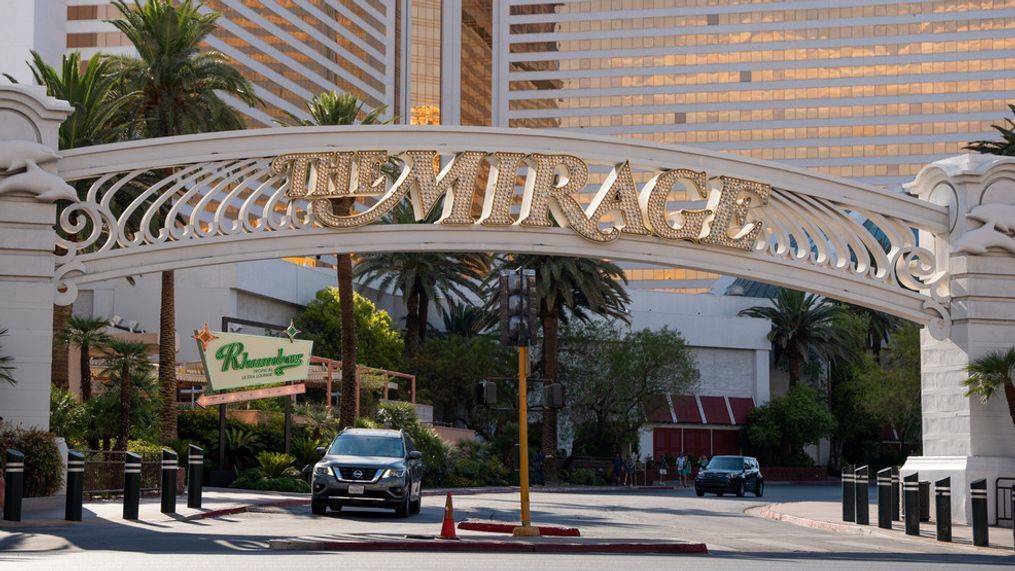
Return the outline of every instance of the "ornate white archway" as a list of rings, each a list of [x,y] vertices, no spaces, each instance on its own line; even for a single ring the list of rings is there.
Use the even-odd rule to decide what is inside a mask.
[[[946,256],[917,244],[917,231],[947,243],[948,213],[944,206],[791,167],[697,150],[559,133],[481,128],[366,127],[269,129],[190,136],[77,149],[64,153],[59,172],[68,182],[89,181],[87,199],[65,210],[59,228],[66,234],[86,228],[92,236],[63,241],[68,252],[56,260],[60,302],[72,302],[78,284],[166,269],[304,254],[401,250],[525,252],[596,257],[682,266],[794,287],[877,309],[928,325],[937,337],[946,338],[950,327]],[[476,215],[459,224],[373,225],[343,229],[323,227],[305,198],[289,199],[291,172],[273,172],[271,165],[278,155],[308,153],[312,160],[324,154],[382,151],[398,156],[420,149],[434,152],[445,162],[463,162],[469,153],[483,152],[479,167],[505,153],[531,156],[576,157],[613,181],[622,165],[630,165],[632,181],[682,169],[707,181],[706,197],[691,197],[702,206],[716,202],[726,180],[737,179],[771,187],[764,201],[755,196],[744,224],[731,223],[729,234],[753,223],[763,228],[744,250],[706,239],[668,239],[652,234],[624,233],[613,241],[590,239],[566,228],[518,224],[516,211],[507,225],[475,224]],[[516,175],[536,178],[536,168],[519,161]],[[596,189],[579,188],[571,194],[584,205]],[[631,185],[645,201],[650,183]],[[557,222],[574,227],[558,211]]]
[[[71,303],[79,284],[156,271],[301,254],[392,251],[494,251],[589,256],[681,266],[739,276],[810,291],[891,313],[926,325],[922,341],[924,457],[912,457],[903,471],[919,470],[921,478],[953,477],[953,511],[959,519],[969,518],[965,492],[970,479],[1015,474],[1015,441],[1009,416],[1000,399],[984,404],[962,394],[966,365],[984,353],[1015,344],[1015,159],[968,154],[926,166],[904,195],[777,164],[693,149],[553,132],[467,128],[311,128],[269,129],[131,142],[55,153],[57,127],[70,108],[30,88],[0,85],[0,326],[12,330],[3,347],[15,357],[22,384],[0,388],[0,415],[25,424],[47,426],[53,303]],[[410,201],[420,219],[437,206],[444,196],[443,224],[366,224],[401,200]],[[356,192],[360,204],[349,217],[335,216],[325,204]],[[404,157],[396,184],[376,174],[388,154]],[[521,209],[512,208],[507,195],[522,194]],[[471,183],[485,177],[485,190]],[[57,220],[57,201],[65,206]]]

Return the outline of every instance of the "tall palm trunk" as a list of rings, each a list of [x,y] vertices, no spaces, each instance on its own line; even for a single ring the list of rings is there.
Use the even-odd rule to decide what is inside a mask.
[[[418,351],[420,334],[419,312],[420,300],[420,293],[416,290],[411,290],[408,294],[407,303],[406,332],[404,350],[405,355],[410,358],[416,355]]]
[[[175,361],[175,339],[176,335],[175,324],[175,276],[173,270],[162,272],[159,348],[159,381],[163,400],[161,417],[162,425],[162,439],[167,440],[177,439],[177,383]]]
[[[356,370],[357,349],[356,342],[356,328],[354,310],[352,256],[348,254],[339,254],[337,258],[337,276],[339,296],[341,327],[341,358],[342,362],[341,377],[342,394],[339,419],[340,427],[351,426],[355,420]]]
[[[355,420],[357,352],[352,260],[351,254],[337,254],[336,269],[339,298],[341,329],[341,396],[339,418],[340,427],[352,426]],[[349,199],[337,199],[331,201],[332,210],[337,216],[348,216],[351,212],[354,202]]]
[[[52,345],[51,376],[52,384],[67,391],[69,384],[68,376],[69,362],[69,347],[59,342],[56,334],[66,328],[73,311],[73,305],[54,305],[52,327],[53,332]]]
[[[429,299],[425,292],[421,289],[419,293],[419,302],[417,310],[419,317],[419,340],[421,344],[424,339],[425,340],[428,324],[428,317]]]
[[[543,332],[542,357],[544,386],[557,382],[558,370],[559,316],[559,303],[549,308],[544,301],[541,309]],[[557,455],[558,445],[557,431],[558,417],[557,410],[543,407],[543,418],[542,445],[544,479],[547,485],[559,484]]]
[[[792,347],[787,350],[787,356],[789,372],[789,388],[791,389],[799,385],[801,379],[802,355]]]
[[[92,396],[91,362],[90,355],[90,345],[86,343],[79,346],[80,354],[79,364],[81,377],[81,394],[82,402],[86,402],[90,400]]]
[[[117,439],[116,450],[122,451],[126,451],[129,438],[129,418],[131,405],[130,401],[131,383],[129,365],[124,365],[121,371],[121,418],[119,434]]]

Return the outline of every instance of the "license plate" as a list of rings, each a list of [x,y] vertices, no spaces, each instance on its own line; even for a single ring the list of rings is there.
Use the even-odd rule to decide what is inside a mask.
[[[364,494],[365,489],[364,485],[348,485],[348,493],[352,495],[360,495]]]

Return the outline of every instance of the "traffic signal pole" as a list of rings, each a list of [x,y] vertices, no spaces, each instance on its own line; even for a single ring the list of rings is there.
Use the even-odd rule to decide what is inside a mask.
[[[527,362],[527,346],[519,346],[518,350],[519,408],[520,472],[521,526],[513,530],[513,536],[539,536],[538,528],[531,526],[529,506],[529,482],[527,412],[527,379],[526,374]]]

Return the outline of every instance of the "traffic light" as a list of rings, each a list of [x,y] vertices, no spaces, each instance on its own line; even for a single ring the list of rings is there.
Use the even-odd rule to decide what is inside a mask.
[[[511,271],[502,271],[500,277],[500,316],[501,344],[508,346],[528,346],[534,342],[536,335],[538,303],[535,280],[535,270],[517,270]]]
[[[544,407],[552,409],[561,409],[564,405],[563,386],[559,383],[550,383],[543,386],[543,403]]]
[[[497,388],[495,382],[484,380],[476,383],[476,400],[478,405],[489,406],[496,404],[497,399],[496,390]]]

